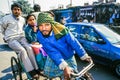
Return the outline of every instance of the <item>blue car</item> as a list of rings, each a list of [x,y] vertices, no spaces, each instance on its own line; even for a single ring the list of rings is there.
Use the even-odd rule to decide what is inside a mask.
[[[114,32],[106,26],[102,24],[92,23],[79,23],[75,22],[77,23],[68,23],[64,25],[69,28],[69,29],[82,45],[87,52],[92,58],[94,61],[104,65],[110,66],[113,71],[119,76],[120,76],[120,35],[118,35],[118,34]]]

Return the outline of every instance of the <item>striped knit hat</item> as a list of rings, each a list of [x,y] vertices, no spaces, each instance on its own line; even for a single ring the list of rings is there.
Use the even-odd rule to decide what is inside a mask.
[[[39,25],[43,23],[50,23],[52,26],[52,28],[54,32],[56,39],[59,39],[68,33],[68,28],[67,28],[63,25],[55,21],[54,21],[53,17],[51,17],[49,13],[40,13],[38,16],[37,24]]]

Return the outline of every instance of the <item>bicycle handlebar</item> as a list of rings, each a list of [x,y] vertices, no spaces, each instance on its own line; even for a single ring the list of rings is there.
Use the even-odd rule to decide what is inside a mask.
[[[71,75],[75,77],[82,77],[87,71],[91,69],[94,65],[93,61],[91,60],[88,66],[87,66],[78,73],[74,73],[74,71]]]

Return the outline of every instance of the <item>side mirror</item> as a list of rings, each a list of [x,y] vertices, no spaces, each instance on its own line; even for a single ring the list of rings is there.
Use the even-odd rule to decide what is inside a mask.
[[[97,42],[99,44],[106,44],[106,42],[102,39],[98,39]]]

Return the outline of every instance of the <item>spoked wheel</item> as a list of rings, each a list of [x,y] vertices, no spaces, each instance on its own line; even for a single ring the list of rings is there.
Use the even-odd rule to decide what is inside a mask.
[[[22,80],[22,74],[19,62],[18,61],[15,57],[12,57],[11,60],[11,66],[13,75],[15,79],[16,80]]]

